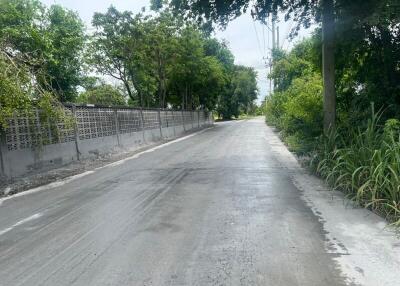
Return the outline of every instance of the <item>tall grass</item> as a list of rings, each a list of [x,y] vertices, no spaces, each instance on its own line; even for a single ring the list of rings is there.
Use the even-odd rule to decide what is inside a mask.
[[[379,124],[381,112],[375,113],[372,107],[372,116],[365,128],[354,128],[350,130],[332,130],[329,135],[322,138],[318,148],[312,156],[311,165],[318,174],[325,178],[327,182],[335,188],[344,192],[359,205],[366,207],[384,216],[395,225],[400,227],[400,139],[399,135],[400,121],[393,119],[386,121],[383,129]]]

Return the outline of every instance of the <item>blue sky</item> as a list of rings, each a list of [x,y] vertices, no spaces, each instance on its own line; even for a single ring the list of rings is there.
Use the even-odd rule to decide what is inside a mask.
[[[258,73],[258,84],[260,93],[258,103],[269,93],[269,82],[267,79],[268,70],[264,65],[262,58],[268,55],[268,49],[271,45],[270,40],[271,36],[266,27],[258,22],[254,23],[250,15],[246,14],[231,22],[224,31],[217,31],[215,36],[220,39],[224,39],[229,42],[229,46],[235,57],[236,64],[240,64],[254,67]],[[141,12],[142,7],[149,7],[150,0],[40,0],[46,5],[59,4],[69,9],[77,11],[89,30],[92,16],[94,12],[105,12],[110,5],[114,5],[118,10],[129,10],[135,13]],[[288,32],[294,23],[281,21],[279,24],[280,32],[280,44],[285,49],[289,49],[294,44],[287,40]],[[301,31],[300,35],[297,40],[310,34],[310,31]]]

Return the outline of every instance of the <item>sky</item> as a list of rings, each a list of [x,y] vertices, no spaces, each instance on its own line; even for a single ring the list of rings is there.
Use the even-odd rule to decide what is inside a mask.
[[[235,57],[235,63],[252,67],[258,72],[258,83],[259,93],[258,102],[261,102],[265,96],[269,94],[269,80],[267,79],[268,69],[265,65],[263,57],[268,57],[271,46],[271,33],[266,26],[258,22],[254,22],[249,14],[244,14],[229,24],[225,30],[215,32],[215,37],[228,41],[231,50]],[[91,20],[94,12],[105,12],[110,5],[114,6],[119,10],[128,10],[138,14],[144,6],[149,11],[150,0],[40,0],[46,5],[57,4],[77,12],[89,31],[91,27]],[[287,37],[290,30],[293,26],[293,22],[284,22],[282,19],[278,24],[280,32],[279,41],[281,47],[285,49],[290,49],[296,41],[311,34],[311,30],[302,30],[297,38],[290,42]]]

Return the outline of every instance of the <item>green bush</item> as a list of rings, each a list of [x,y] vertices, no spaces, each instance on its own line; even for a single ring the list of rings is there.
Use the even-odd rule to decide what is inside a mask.
[[[381,113],[377,114],[373,112],[366,128],[353,128],[350,130],[332,131],[329,136],[323,137],[313,157],[311,164],[315,171],[324,178],[335,188],[344,192],[359,205],[369,208],[381,214],[398,226],[400,226],[400,148],[399,133],[400,121],[391,119],[386,122],[382,133],[382,128],[378,125]]]
[[[283,92],[276,92],[266,99],[266,105],[265,109],[266,115],[266,121],[271,124],[277,126],[275,127],[281,128],[281,117],[284,113],[284,104],[287,100],[287,93]]]
[[[394,118],[383,121],[391,116],[395,116],[398,112],[390,112],[396,105],[385,106],[378,102],[378,106],[385,111],[376,113],[372,104],[372,115],[365,106],[376,96],[354,80],[354,72],[347,70],[336,79],[337,89],[337,123],[338,129],[332,130],[327,135],[323,134],[323,118],[322,81],[318,67],[309,55],[311,51],[307,42],[301,42],[289,53],[280,52],[279,57],[274,57],[274,69],[271,77],[275,82],[275,91],[266,101],[266,121],[279,129],[283,139],[291,151],[311,155],[311,165],[315,172],[325,179],[333,187],[344,192],[358,204],[379,213],[400,227],[400,121]],[[295,51],[307,51],[304,55]]]
[[[297,133],[302,138],[314,138],[319,136],[322,132],[322,78],[317,74],[314,74],[302,77],[294,80],[290,88],[285,92],[288,93],[287,100],[283,105],[284,111],[282,118],[283,119],[283,123],[282,127],[287,134],[293,134]]]
[[[116,88],[108,84],[102,84],[86,91],[80,94],[77,99],[77,103],[85,103],[101,105],[115,106],[119,106],[126,105],[126,99],[120,91]]]
[[[284,140],[292,151],[303,153],[312,150],[317,137],[321,136],[322,130],[322,80],[320,75],[316,73],[311,73],[295,79],[287,90],[282,92],[276,92],[266,99],[266,121],[280,129]]]

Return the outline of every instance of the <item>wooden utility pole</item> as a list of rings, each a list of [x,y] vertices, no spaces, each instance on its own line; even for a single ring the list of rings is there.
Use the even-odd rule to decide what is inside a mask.
[[[323,43],[322,48],[323,76],[323,115],[324,119],[323,121],[324,133],[327,134],[331,128],[335,128],[336,114],[336,103],[335,86],[334,55],[334,38],[335,34],[334,31],[335,27],[334,20],[334,0],[322,0],[322,39]]]

